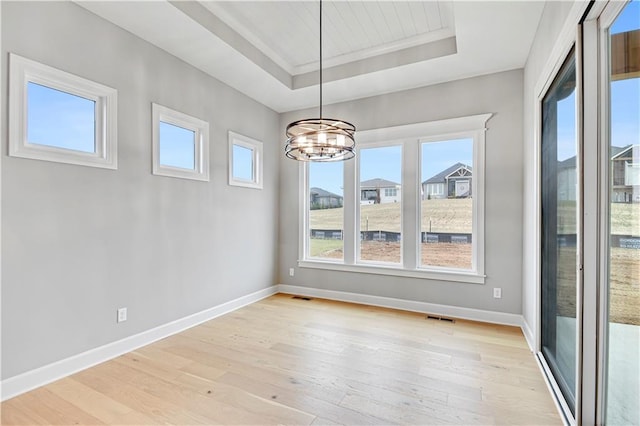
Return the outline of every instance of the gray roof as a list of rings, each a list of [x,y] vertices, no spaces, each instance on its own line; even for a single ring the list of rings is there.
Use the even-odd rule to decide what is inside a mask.
[[[361,189],[366,189],[375,188],[373,189],[382,188],[394,188],[400,185],[399,184],[391,181],[379,178],[375,178],[369,180],[363,181],[359,184]]]
[[[565,160],[558,162],[558,166],[557,164],[558,169],[571,169],[576,167],[576,155]]]
[[[457,163],[439,173],[424,181],[423,184],[436,183],[441,183],[445,182],[445,178],[449,175],[457,170],[462,167],[472,171],[472,167],[469,166],[462,163]]]
[[[571,157],[565,160],[558,162],[558,169],[568,169],[576,167],[576,155]],[[618,157],[622,153],[634,147],[634,145],[629,145],[625,147],[611,146],[611,151],[612,159]],[[636,148],[639,145],[635,145]]]
[[[311,187],[313,188],[310,188],[310,194],[314,194],[320,197],[330,197],[342,199],[343,197],[320,188],[315,187]]]
[[[632,144],[625,147],[619,147],[613,146],[611,147],[612,159],[619,157],[622,157],[626,155],[627,151],[631,151],[631,155],[634,160],[638,156],[638,152],[640,149],[640,145],[636,144]]]

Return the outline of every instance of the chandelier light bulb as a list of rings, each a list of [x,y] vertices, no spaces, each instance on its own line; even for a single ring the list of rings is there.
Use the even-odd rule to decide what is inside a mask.
[[[319,118],[305,119],[296,121],[289,124],[286,129],[287,143],[285,147],[285,157],[300,161],[316,161],[321,162],[346,160],[355,157],[355,141],[354,136],[356,129],[354,125],[346,121],[333,119],[323,118],[322,111],[322,0],[320,0],[320,46],[319,81]]]

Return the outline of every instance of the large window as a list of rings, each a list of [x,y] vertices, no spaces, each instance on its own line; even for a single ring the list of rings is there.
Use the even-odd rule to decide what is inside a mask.
[[[10,102],[9,111],[10,125],[9,152],[11,156],[113,169],[117,168],[116,114],[117,94],[116,90],[100,84],[16,55],[10,54]]]
[[[359,260],[368,261],[400,264],[402,258],[401,245],[402,205],[398,190],[401,186],[402,172],[402,146],[396,145],[360,149],[357,158],[359,162],[360,218],[360,252]]]
[[[300,266],[475,283],[484,283],[483,241],[484,233],[483,209],[484,197],[484,145],[485,125],[491,114],[359,132],[356,161],[332,163],[302,163],[305,179],[302,193],[304,208]]]
[[[336,261],[342,261],[344,244],[343,177],[344,163],[340,162],[335,163],[330,162],[326,163],[308,163],[308,189],[307,194],[308,200],[307,243],[306,257]]]
[[[425,267],[439,267],[455,269],[469,270],[473,269],[473,153],[474,139],[470,137],[461,139],[428,141],[421,144],[421,187],[422,199],[420,204],[421,210],[421,246],[420,266]]]

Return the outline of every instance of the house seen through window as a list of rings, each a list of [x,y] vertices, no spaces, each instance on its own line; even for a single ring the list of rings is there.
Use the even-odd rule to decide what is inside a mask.
[[[402,206],[400,192],[402,177],[402,146],[397,145],[359,149],[358,159],[359,163],[360,213],[360,260],[390,263],[401,263],[402,255],[401,244],[402,238]]]
[[[343,251],[344,245],[343,235],[344,227],[343,192],[344,162],[320,162],[308,164],[309,201],[308,222],[309,231],[308,250],[307,256],[312,258],[329,259],[343,259],[344,255]]]
[[[421,189],[422,199],[420,204],[421,210],[421,253],[420,262],[422,266],[442,267],[467,270],[472,268],[473,198],[472,184],[473,178],[473,138],[427,142],[421,143]]]

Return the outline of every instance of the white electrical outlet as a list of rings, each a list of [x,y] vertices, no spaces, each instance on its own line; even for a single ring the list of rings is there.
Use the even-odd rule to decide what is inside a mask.
[[[117,321],[118,323],[123,322],[127,320],[127,309],[126,307],[124,308],[119,308],[117,311]]]
[[[293,277],[295,272],[294,269],[295,268],[290,268],[289,271],[289,276],[292,277]]]
[[[494,288],[493,291],[493,297],[498,299],[501,298],[501,288]]]

